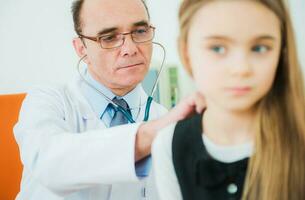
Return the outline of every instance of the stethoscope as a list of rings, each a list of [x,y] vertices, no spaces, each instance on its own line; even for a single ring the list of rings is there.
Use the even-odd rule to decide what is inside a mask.
[[[115,110],[121,112],[127,119],[130,123],[135,123],[135,120],[133,120],[132,116],[126,109],[121,106],[117,104],[111,99],[102,92],[87,81],[84,77],[80,71],[80,65],[81,61],[88,55],[85,55],[79,59],[77,66],[77,70],[82,80],[90,87],[96,91],[100,94],[111,104],[112,104]],[[144,118],[143,121],[148,121],[149,117],[150,110],[151,104],[153,100],[153,96],[160,78],[160,75],[163,69],[164,64],[166,56],[166,52],[165,48],[162,44],[155,42],[151,42],[161,47],[163,51],[163,57],[162,61],[161,66],[158,73],[152,89],[150,94],[147,99],[145,110]]]

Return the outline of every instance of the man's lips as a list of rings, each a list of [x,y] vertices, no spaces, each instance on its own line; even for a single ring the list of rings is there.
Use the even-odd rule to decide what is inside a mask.
[[[135,67],[141,65],[145,64],[143,63],[136,63],[134,64],[130,64],[121,66],[117,69],[122,69]]]

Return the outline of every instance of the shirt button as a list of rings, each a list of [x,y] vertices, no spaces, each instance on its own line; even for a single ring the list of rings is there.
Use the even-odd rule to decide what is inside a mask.
[[[236,184],[232,183],[230,184],[229,184],[227,188],[227,192],[230,194],[235,194],[238,190],[238,188]]]

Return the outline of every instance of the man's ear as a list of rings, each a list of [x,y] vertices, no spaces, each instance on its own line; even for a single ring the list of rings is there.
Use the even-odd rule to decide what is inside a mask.
[[[181,38],[179,38],[178,41],[178,48],[180,57],[183,65],[186,70],[191,77],[193,77],[192,69],[190,63],[186,41],[185,41]]]
[[[77,37],[73,39],[73,46],[77,54],[80,58],[85,57],[83,56],[87,56],[87,49],[84,43],[81,38]],[[82,60],[87,64],[89,64],[89,62],[87,58],[88,57],[86,57]]]

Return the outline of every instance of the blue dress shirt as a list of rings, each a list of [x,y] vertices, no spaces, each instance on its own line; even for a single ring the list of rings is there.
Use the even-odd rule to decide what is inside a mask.
[[[110,122],[114,115],[114,110],[110,107],[108,107],[109,102],[98,92],[86,84],[81,89],[96,115],[102,120],[106,127],[110,127]],[[140,84],[134,88],[134,89],[124,96],[122,97],[128,104],[131,111],[132,116],[135,121],[137,121],[137,116],[139,113],[139,107],[145,102],[146,104],[146,99],[141,101],[141,86]],[[113,99],[116,95],[112,93],[112,91],[94,79],[87,69],[86,69],[83,74],[84,77],[89,83],[100,91],[109,98]],[[136,172],[137,177],[144,177],[148,176],[150,170],[152,165],[151,156],[146,158],[139,161],[135,163]]]

